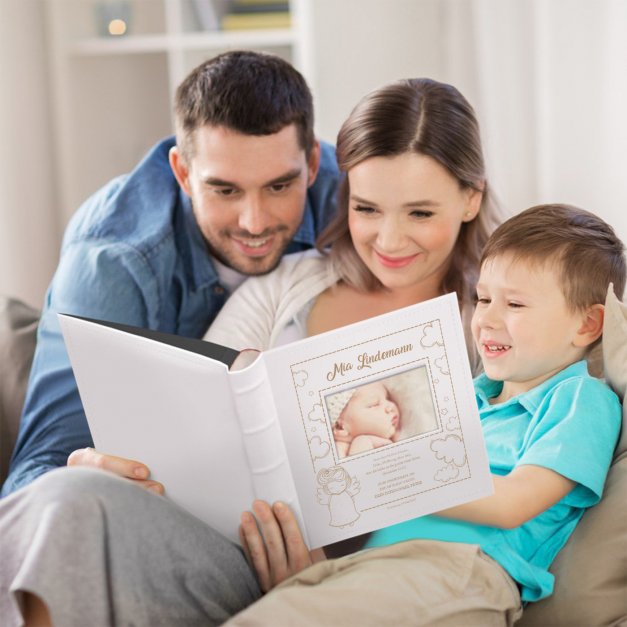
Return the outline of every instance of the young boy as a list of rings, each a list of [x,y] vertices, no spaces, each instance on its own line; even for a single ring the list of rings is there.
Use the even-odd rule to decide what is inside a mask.
[[[626,270],[624,246],[607,224],[593,214],[565,205],[542,205],[520,213],[501,225],[490,238],[483,254],[472,329],[486,372],[475,380],[475,388],[495,489],[492,496],[377,531],[368,539],[367,548],[383,547],[337,560],[324,560],[299,573],[232,620],[232,624],[258,625],[273,615],[289,620],[296,615],[303,617],[303,609],[326,605],[324,612],[305,625],[336,615],[344,607],[361,607],[367,624],[409,622],[414,625],[512,625],[520,616],[522,602],[535,601],[552,593],[553,577],[547,569],[572,532],[585,510],[599,501],[620,428],[621,408],[617,396],[601,381],[588,375],[585,356],[601,337],[605,297],[610,282],[619,297],[624,293]],[[289,518],[284,508],[274,509],[288,543]]]

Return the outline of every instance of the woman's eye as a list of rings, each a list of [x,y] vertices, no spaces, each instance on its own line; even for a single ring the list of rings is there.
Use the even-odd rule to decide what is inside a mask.
[[[372,214],[376,212],[376,209],[372,207],[363,205],[355,205],[353,208],[354,211],[365,214]]]
[[[432,217],[435,214],[431,211],[425,210],[415,210],[410,213],[411,217],[417,218],[420,219],[424,219]]]

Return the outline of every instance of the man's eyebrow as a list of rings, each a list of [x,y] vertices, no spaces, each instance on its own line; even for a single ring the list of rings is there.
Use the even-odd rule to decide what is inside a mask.
[[[296,179],[302,174],[302,168],[295,168],[263,184],[264,187],[285,183]],[[217,177],[209,176],[204,180],[205,184],[218,187],[240,188],[237,183]]]
[[[264,186],[270,186],[283,183],[289,182],[296,179],[300,176],[302,172],[302,168],[295,168],[264,184]]]

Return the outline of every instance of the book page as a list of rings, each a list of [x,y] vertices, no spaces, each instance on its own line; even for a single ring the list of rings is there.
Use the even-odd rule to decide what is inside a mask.
[[[249,508],[255,497],[240,428],[230,390],[227,365],[209,357],[92,321],[60,315],[60,322],[90,429],[97,449],[103,452],[141,461],[151,469],[151,477],[164,484],[167,497],[237,543],[240,513]],[[199,349],[207,351],[208,342]]]
[[[275,392],[275,400],[305,523],[312,547],[321,546],[491,494],[492,486],[456,297],[448,295],[270,351],[263,355]]]

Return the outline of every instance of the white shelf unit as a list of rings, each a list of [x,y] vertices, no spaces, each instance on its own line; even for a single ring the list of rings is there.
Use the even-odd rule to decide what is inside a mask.
[[[199,0],[128,0],[130,20],[127,33],[121,36],[99,36],[97,12],[103,1],[114,4],[113,0],[48,0],[46,4],[54,101],[54,130],[59,198],[64,218],[68,219],[84,199],[112,177],[130,170],[147,150],[160,138],[172,132],[171,108],[176,87],[190,70],[204,60],[226,50],[242,48],[272,52],[286,58],[306,75],[310,65],[306,34],[303,26],[309,0],[290,0],[292,26],[288,28],[233,31],[201,31],[193,4]],[[219,12],[221,0],[213,0]]]

